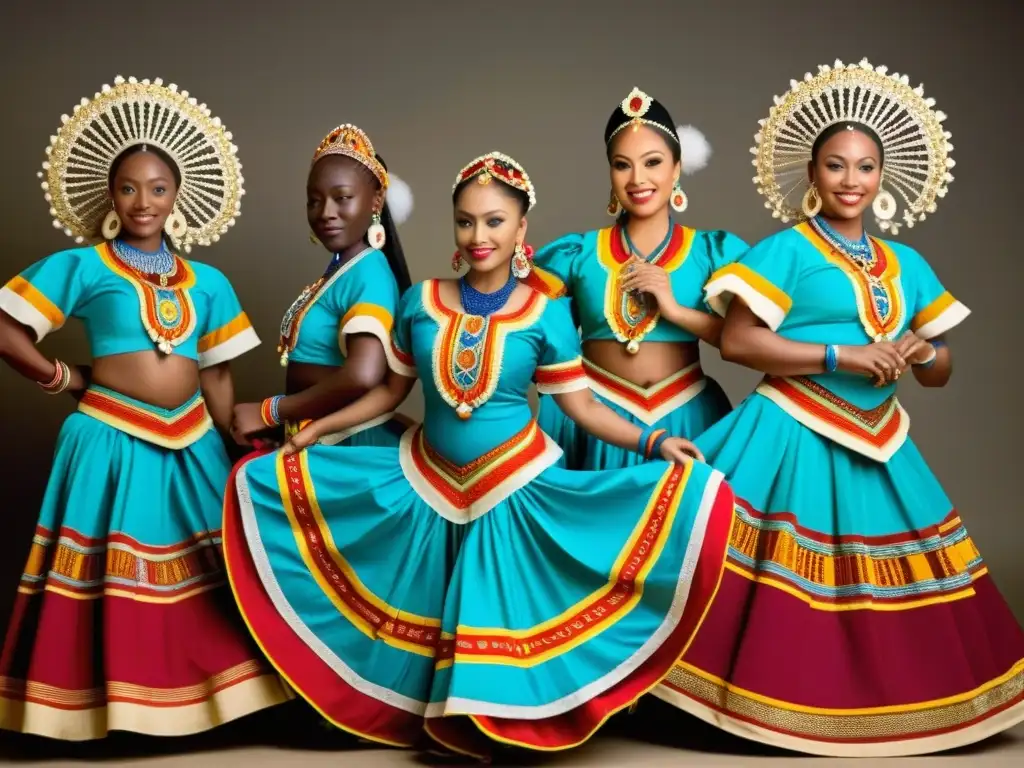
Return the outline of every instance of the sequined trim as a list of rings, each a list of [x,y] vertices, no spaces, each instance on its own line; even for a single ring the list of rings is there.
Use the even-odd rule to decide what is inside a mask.
[[[804,426],[840,445],[876,461],[887,462],[904,443],[908,434],[910,421],[909,416],[893,394],[876,407],[869,410],[862,409],[846,401],[817,382],[805,377],[782,378],[769,376],[757,387],[756,392],[770,399]]]

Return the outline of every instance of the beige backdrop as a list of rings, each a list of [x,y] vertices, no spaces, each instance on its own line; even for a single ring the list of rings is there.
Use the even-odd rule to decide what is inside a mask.
[[[602,142],[603,123],[634,84],[665,102],[678,123],[692,123],[704,131],[715,149],[708,169],[684,180],[692,204],[683,221],[699,228],[728,228],[752,242],[776,230],[754,189],[748,148],[773,96],[816,64],[865,57],[912,75],[950,116],[957,178],[935,217],[901,237],[926,255],[950,290],[975,311],[953,339],[958,374],[944,391],[925,391],[908,381],[901,394],[914,419],[913,436],[961,511],[1011,604],[1024,616],[1019,454],[1020,263],[1019,218],[1024,195],[1018,70],[1024,3],[905,0],[812,3],[805,0],[686,2],[682,0],[526,0],[514,3],[444,2],[290,2],[262,11],[258,3],[181,0],[151,4],[113,0],[97,4],[52,0],[47,3],[7,2],[0,11],[0,99],[5,113],[0,125],[0,215],[4,246],[0,252],[0,280],[70,242],[52,228],[35,174],[61,114],[115,76],[161,77],[191,91],[229,125],[240,148],[248,190],[239,224],[222,243],[194,255],[223,269],[235,285],[265,344],[235,364],[240,399],[262,397],[281,389],[275,334],[281,314],[304,284],[317,276],[327,257],[306,240],[304,184],[308,160],[320,137],[337,124],[352,121],[366,129],[392,169],[413,186],[417,209],[401,232],[414,280],[447,273],[452,248],[449,187],[456,171],[475,156],[496,148],[521,160],[537,184],[540,202],[530,220],[530,241],[537,245],[567,231],[605,226],[608,177]],[[70,399],[51,399],[0,365],[0,401],[3,535],[0,541],[0,616],[5,616],[23,564],[60,422],[73,407]],[[737,401],[751,389],[757,374],[724,364],[711,351],[706,365]],[[85,360],[84,334],[70,326],[43,346],[69,360]],[[418,395],[408,412],[419,415]]]

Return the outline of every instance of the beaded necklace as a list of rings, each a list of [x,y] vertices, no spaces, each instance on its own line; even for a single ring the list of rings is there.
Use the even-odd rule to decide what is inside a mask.
[[[504,307],[518,282],[517,278],[510,274],[508,281],[494,293],[484,293],[476,289],[468,283],[465,277],[459,278],[459,286],[461,302],[466,314],[486,318]]]

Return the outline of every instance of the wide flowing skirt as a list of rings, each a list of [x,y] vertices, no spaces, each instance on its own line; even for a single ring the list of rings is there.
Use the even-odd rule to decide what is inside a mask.
[[[222,496],[230,467],[223,443],[211,424],[200,396],[173,412],[158,409],[96,386],[84,396],[79,410],[66,420],[59,435],[53,467],[0,660],[0,724],[2,728],[67,740],[96,739],[115,729],[161,736],[193,734],[291,698],[246,632],[227,587],[220,553]]]
[[[909,438],[885,464],[865,457],[810,431],[768,398],[755,393],[697,442],[711,464],[725,473],[737,496],[737,517],[722,585],[695,639],[663,686],[656,691],[658,697],[730,732],[768,744],[814,754],[842,756],[910,755],[938,751],[978,741],[1024,720],[1024,633],[1001,596],[960,517]]]
[[[427,444],[418,428],[409,429],[398,449],[313,446],[297,455],[268,454],[241,464],[226,506],[225,547],[235,596],[263,650],[303,697],[338,726],[379,742],[408,746],[422,744],[423,728],[437,741],[453,750],[484,757],[496,741],[537,749],[564,749],[586,740],[606,718],[657,685],[686,647],[721,577],[733,509],[733,495],[718,473],[700,462],[679,467],[658,461],[620,472],[572,472],[553,466],[559,449],[532,423],[483,466],[454,467]]]

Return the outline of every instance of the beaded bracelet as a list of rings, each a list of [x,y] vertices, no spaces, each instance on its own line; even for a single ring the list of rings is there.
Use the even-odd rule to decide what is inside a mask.
[[[261,416],[267,427],[275,427],[280,425],[279,403],[283,398],[282,394],[265,399],[261,404]]]
[[[71,375],[70,368],[64,362],[54,359],[55,370],[53,378],[47,382],[36,382],[47,394],[56,395],[63,393],[70,385]]]
[[[642,431],[638,441],[638,447],[637,452],[646,458],[650,458],[653,454],[656,445],[660,446],[659,438],[667,436],[666,430],[649,426]]]
[[[825,358],[825,366],[826,372],[832,373],[836,371],[838,367],[838,346],[830,344],[826,345]]]

